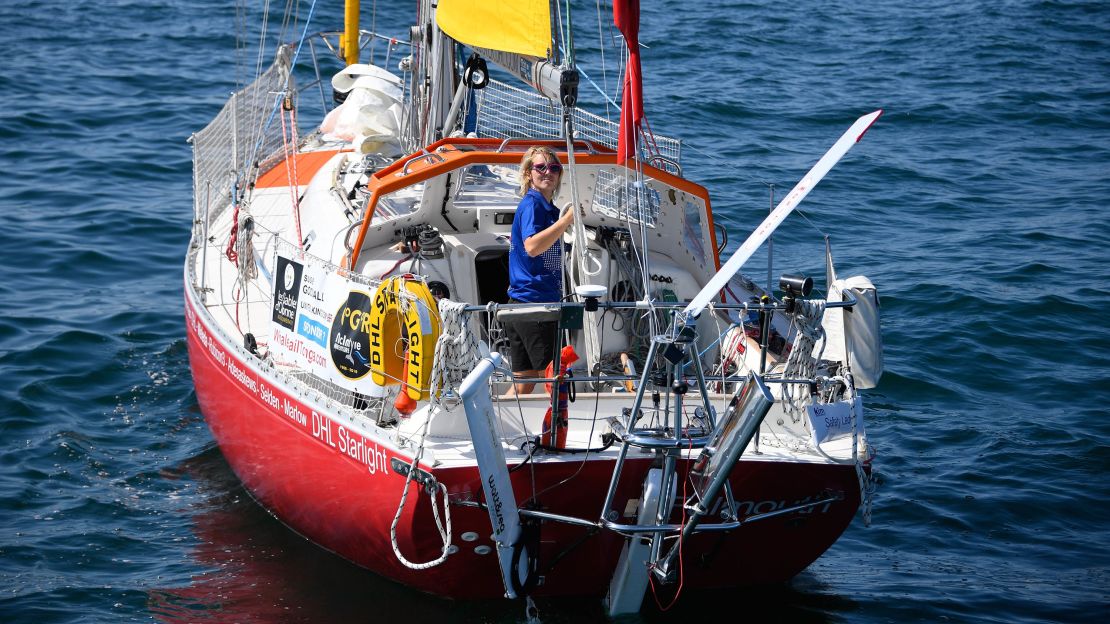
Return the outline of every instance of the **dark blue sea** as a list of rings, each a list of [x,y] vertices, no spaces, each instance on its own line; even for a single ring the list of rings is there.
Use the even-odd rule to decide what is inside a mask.
[[[642,613],[621,622],[686,622],[704,618],[749,622],[1110,622],[1110,66],[1110,5],[1104,1],[700,2],[644,2],[641,30],[647,116],[655,132],[683,137],[685,174],[709,188],[734,247],[791,187],[857,116],[882,107],[886,113],[777,233],[774,272],[803,271],[822,279],[820,238],[829,234],[841,275],[867,274],[880,289],[887,372],[869,395],[867,415],[880,483],[870,528],[858,518],[836,546],[788,585],[751,592],[687,593],[667,612],[648,598]],[[236,52],[237,24],[257,24],[259,2],[240,12],[232,2],[213,0],[5,0],[0,6],[0,607],[2,622],[523,622],[521,603],[454,603],[415,593],[344,562],[306,542],[254,504],[228,468],[198,411],[186,355],[181,271],[192,219],[191,133],[203,127],[256,62],[254,46]],[[595,2],[574,2],[578,59],[591,79],[616,98],[614,35],[607,15],[599,38]],[[544,622],[604,621],[599,601],[539,601]],[[381,2],[374,25],[380,32],[405,38],[414,6]],[[337,28],[342,2],[312,11],[313,31]],[[285,40],[295,40],[311,7],[305,1]],[[749,270],[765,280],[766,256],[762,251]],[[601,101],[587,81],[583,99]],[[609,44],[603,72],[598,47]]]

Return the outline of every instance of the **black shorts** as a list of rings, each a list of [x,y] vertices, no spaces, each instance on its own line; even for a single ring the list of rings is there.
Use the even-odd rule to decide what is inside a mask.
[[[532,371],[542,371],[553,361],[555,353],[558,327],[558,321],[544,322],[503,323],[509,342],[509,353],[511,360],[511,367],[513,372]]]

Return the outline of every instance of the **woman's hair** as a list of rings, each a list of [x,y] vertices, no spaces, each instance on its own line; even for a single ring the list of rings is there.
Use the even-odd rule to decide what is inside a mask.
[[[519,173],[519,195],[524,196],[531,187],[530,176],[532,160],[536,154],[543,154],[547,162],[559,162],[558,158],[550,148],[545,146],[532,146],[525,152],[520,164]],[[555,195],[558,194],[562,179],[562,175],[560,175],[556,184],[555,191]]]

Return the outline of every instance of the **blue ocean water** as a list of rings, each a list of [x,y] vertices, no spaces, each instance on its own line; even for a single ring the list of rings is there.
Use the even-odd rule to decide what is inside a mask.
[[[841,274],[866,273],[880,289],[887,370],[879,387],[869,392],[868,419],[880,482],[871,528],[858,520],[829,552],[787,586],[754,592],[687,594],[666,613],[649,598],[634,622],[682,621],[707,614],[706,603],[748,621],[865,622],[1101,622],[1110,617],[1110,373],[1110,250],[1110,10],[1103,2],[1047,0],[781,3],[661,1],[643,4],[641,32],[648,117],[655,132],[683,137],[685,175],[708,186],[735,246],[767,211],[771,185],[780,198],[858,115],[883,107],[885,115],[777,234],[774,271],[823,272],[808,255],[787,250],[831,235]],[[191,220],[191,132],[203,127],[254,64],[253,50],[236,55],[237,11],[233,3],[210,0],[107,0],[95,3],[9,0],[0,7],[0,267],[0,557],[0,620],[8,622],[172,622],[523,621],[523,607],[515,603],[453,603],[420,595],[363,571],[307,543],[252,503],[225,464],[197,409],[185,351],[180,272]],[[595,3],[576,2],[576,41],[586,73],[613,95],[616,77],[600,68]],[[602,608],[592,601],[539,602],[546,622],[603,621]],[[402,37],[413,7],[391,3],[378,9],[377,30]],[[313,14],[314,30],[334,28],[342,8],[320,5]],[[755,277],[767,270],[762,257],[749,267]]]

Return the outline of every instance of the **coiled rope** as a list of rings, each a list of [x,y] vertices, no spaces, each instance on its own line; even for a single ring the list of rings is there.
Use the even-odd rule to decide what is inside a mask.
[[[445,392],[457,397],[456,390],[479,359],[479,347],[475,332],[471,331],[465,311],[466,304],[441,298],[438,303],[441,322],[441,332],[435,348],[432,372],[430,382],[431,401],[435,404],[442,404]]]
[[[815,343],[825,335],[821,323],[826,305],[823,300],[797,300],[793,318],[797,333],[783,372],[784,379],[814,379],[816,372],[816,365],[822,353],[813,353]],[[783,401],[787,412],[795,422],[799,422],[806,407],[810,402],[809,384],[783,384]]]

